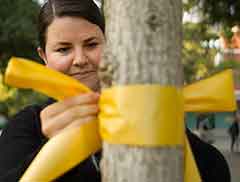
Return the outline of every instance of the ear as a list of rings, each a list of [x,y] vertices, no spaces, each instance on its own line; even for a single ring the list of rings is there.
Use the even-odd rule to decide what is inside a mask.
[[[47,61],[45,51],[40,47],[38,47],[37,50],[38,54],[45,63],[47,65],[48,62]]]

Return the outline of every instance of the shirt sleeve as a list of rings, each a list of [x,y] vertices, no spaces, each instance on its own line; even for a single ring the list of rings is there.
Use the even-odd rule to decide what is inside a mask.
[[[1,145],[0,154],[0,181],[9,182],[19,181],[20,178],[33,159],[36,155],[47,139],[42,135],[39,116],[40,108],[34,106],[30,106],[20,112],[13,118],[9,122],[5,129],[4,129],[0,138],[0,147]]]

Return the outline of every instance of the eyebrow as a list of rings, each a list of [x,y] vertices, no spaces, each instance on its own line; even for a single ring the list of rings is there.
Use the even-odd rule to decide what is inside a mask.
[[[71,45],[71,43],[62,41],[63,42],[58,42],[56,43],[64,46],[65,44],[66,46]]]
[[[90,42],[94,40],[99,40],[101,39],[95,36],[93,37],[91,37],[83,41],[86,42]]]
[[[102,40],[100,38],[93,36],[95,37],[91,37],[84,40],[84,42],[90,42],[94,40]],[[57,42],[58,46],[59,45],[67,46],[72,44],[70,43],[66,41],[67,42],[63,41]]]

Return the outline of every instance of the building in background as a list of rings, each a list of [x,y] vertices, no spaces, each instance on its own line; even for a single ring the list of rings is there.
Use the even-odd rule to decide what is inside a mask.
[[[231,32],[232,30],[232,36],[230,37],[228,37],[222,33],[219,34],[220,46],[219,52],[217,54],[215,58],[215,64],[217,65],[225,61],[233,61],[239,64],[240,66],[240,29],[239,25],[235,25],[237,26],[232,27]],[[233,69],[234,73],[235,91],[236,99],[237,97],[238,108],[240,108],[240,67],[236,67],[236,69]]]

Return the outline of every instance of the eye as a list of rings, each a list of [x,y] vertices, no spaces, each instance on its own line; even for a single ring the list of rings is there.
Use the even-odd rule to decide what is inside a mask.
[[[66,53],[71,49],[68,47],[62,47],[55,50],[57,51],[55,52]]]
[[[90,48],[94,48],[98,46],[100,44],[97,42],[91,42],[89,43],[88,44],[87,42],[86,47]]]

